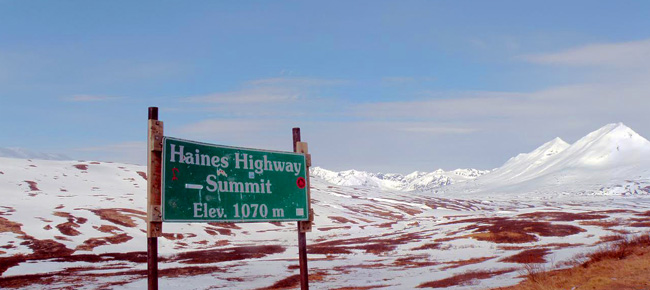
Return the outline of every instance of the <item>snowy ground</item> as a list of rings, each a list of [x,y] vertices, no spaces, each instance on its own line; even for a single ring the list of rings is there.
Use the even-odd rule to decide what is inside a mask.
[[[368,287],[363,289],[410,289],[414,288],[481,289],[513,284],[519,280],[524,263],[542,263],[549,267],[571,260],[576,254],[593,250],[616,236],[646,232],[650,224],[650,197],[646,195],[624,196],[599,196],[577,195],[566,192],[540,195],[485,194],[478,199],[456,197],[451,193],[435,197],[425,193],[382,191],[377,188],[338,186],[313,177],[312,182],[313,207],[316,215],[314,231],[307,234],[311,289],[335,289],[347,287]],[[146,289],[145,167],[108,163],[33,160],[0,158],[0,189],[3,199],[0,208],[0,287],[31,289]],[[165,236],[159,239],[160,267],[160,289],[298,289],[297,231],[295,223],[212,224],[178,224],[164,223]]]

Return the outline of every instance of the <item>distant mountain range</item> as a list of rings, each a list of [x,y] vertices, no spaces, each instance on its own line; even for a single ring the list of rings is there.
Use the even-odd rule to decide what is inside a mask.
[[[55,160],[71,160],[71,158],[65,155],[61,154],[54,154],[38,152],[33,151],[22,148],[14,147],[4,148],[0,147],[0,157],[14,158],[27,159]]]
[[[545,192],[549,191],[591,194],[647,194],[650,190],[650,142],[622,123],[609,124],[590,133],[573,144],[568,143],[559,138],[555,138],[529,153],[520,154],[510,159],[502,166],[492,171],[472,169],[459,169],[451,171],[437,170],[433,172],[415,172],[408,175],[372,173],[353,170],[334,172],[318,168],[312,169],[312,175],[338,185],[364,186],[405,191],[433,191],[447,193],[508,193]]]
[[[407,175],[395,174],[372,173],[363,171],[351,170],[337,172],[331,171],[318,167],[311,168],[311,175],[321,178],[328,182],[338,185],[349,186],[362,186],[373,187],[390,190],[413,191],[428,191],[455,183],[462,182],[474,179],[489,172],[488,170],[466,169],[458,169],[451,171],[445,171],[441,169],[431,172],[422,172],[416,171]]]

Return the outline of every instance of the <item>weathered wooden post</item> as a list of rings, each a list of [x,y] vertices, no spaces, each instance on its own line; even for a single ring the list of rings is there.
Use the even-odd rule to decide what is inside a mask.
[[[149,107],[148,114],[148,143],[147,150],[148,154],[147,191],[147,238],[148,290],[158,290],[158,239],[162,234],[161,192],[162,157],[163,122],[158,120],[158,107]]]

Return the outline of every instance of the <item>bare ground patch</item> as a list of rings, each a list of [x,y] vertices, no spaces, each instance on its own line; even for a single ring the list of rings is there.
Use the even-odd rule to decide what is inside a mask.
[[[346,287],[331,289],[334,290],[363,290],[378,289],[388,287],[390,287],[390,285],[372,285],[374,286],[369,286],[351,287]]]
[[[525,243],[539,241],[535,234],[546,237],[561,237],[573,235],[585,231],[584,229],[571,225],[557,224],[553,224],[549,222],[544,222],[514,219],[502,217],[495,217],[491,218],[471,219],[475,224],[470,225],[463,228],[465,230],[472,230],[475,232],[467,236],[479,240],[497,243]],[[469,220],[457,221],[460,222],[466,222]]]
[[[61,234],[69,236],[77,236],[81,234],[82,233],[78,231],[74,228],[78,228],[81,226],[77,224],[72,222],[67,222],[56,225],[56,227],[61,233]]]
[[[321,231],[339,230],[342,229],[348,230],[351,229],[351,226],[339,226],[337,227],[319,227],[318,230]]]
[[[521,252],[511,256],[504,258],[498,261],[504,262],[515,263],[527,264],[532,263],[543,263],[547,262],[545,257],[549,252],[549,248],[540,248],[534,249],[525,250]]]
[[[412,249],[413,250],[437,250],[441,248],[442,244],[442,243],[437,242],[439,243],[428,243]]]
[[[276,245],[266,245],[262,246],[247,246],[235,247],[224,249],[216,249],[199,251],[185,252],[170,256],[168,260],[186,264],[201,264],[221,262],[265,257],[265,256],[284,252],[286,250],[284,247]]]
[[[336,223],[340,223],[343,224],[347,223],[358,224],[358,223],[350,219],[344,217],[336,216],[329,216],[327,217]]]
[[[26,234],[21,230],[22,224],[15,222],[9,220],[3,217],[0,217],[0,233],[7,232],[11,232],[17,234]]]
[[[84,241],[83,244],[76,247],[76,250],[81,251],[92,251],[96,247],[111,244],[117,244],[124,243],[134,238],[124,233],[122,234],[118,234],[107,237],[97,238],[91,238]]]
[[[463,260],[445,262],[445,264],[447,264],[448,265],[444,267],[440,270],[445,270],[457,268],[464,266],[475,264],[483,263],[483,262],[496,258],[495,256],[490,256],[488,257],[484,257],[474,258]]]
[[[147,180],[147,175],[146,173],[141,171],[137,171],[136,173],[141,176],[144,180]]]
[[[525,218],[539,220],[558,221],[562,221],[569,222],[567,221],[585,220],[589,220],[604,219],[610,217],[602,214],[586,213],[581,213],[559,212],[533,212],[531,213],[520,214],[519,216]]]
[[[489,279],[495,276],[506,274],[515,271],[512,269],[505,269],[507,270],[491,271],[477,271],[467,272],[443,279],[424,283],[416,287],[419,288],[445,288],[455,286],[465,286],[472,285],[475,280]]]
[[[300,275],[296,274],[285,278],[280,280],[276,282],[272,285],[267,287],[259,288],[256,290],[275,290],[294,289],[300,286]],[[325,273],[321,272],[312,272],[308,277],[308,281],[320,281],[324,279]]]
[[[137,218],[145,221],[146,213],[141,211],[131,209],[119,208],[110,208],[108,209],[87,209],[92,212],[98,216],[102,219],[113,223],[119,225],[129,227],[136,227],[137,225],[133,218]]]
[[[38,186],[37,182],[28,180],[23,181],[26,182],[28,185],[30,189],[30,191],[41,191],[38,187]]]
[[[362,250],[366,253],[379,254],[384,254],[388,252],[393,251],[400,245],[405,244],[422,239],[421,235],[417,233],[410,233],[397,236],[387,236],[379,238],[369,237],[364,237],[348,239],[330,240],[312,244],[308,248],[308,253],[313,254],[325,254],[329,255],[334,254],[348,254],[353,252],[353,250]]]
[[[404,257],[396,259],[393,263],[393,266],[404,268],[418,268],[434,266],[441,264],[441,262],[433,261],[429,255],[414,255],[412,256]]]
[[[115,226],[109,225],[102,225],[98,227],[97,226],[93,226],[93,228],[94,228],[101,232],[106,233],[116,234],[118,232],[122,231],[121,229]]]
[[[78,169],[83,171],[87,171],[88,169],[88,165],[86,164],[76,164],[72,166]]]

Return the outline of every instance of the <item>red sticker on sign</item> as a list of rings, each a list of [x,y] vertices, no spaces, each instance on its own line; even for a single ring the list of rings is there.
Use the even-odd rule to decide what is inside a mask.
[[[304,178],[303,177],[299,177],[296,182],[297,186],[301,189],[305,188],[306,184],[306,182]]]

